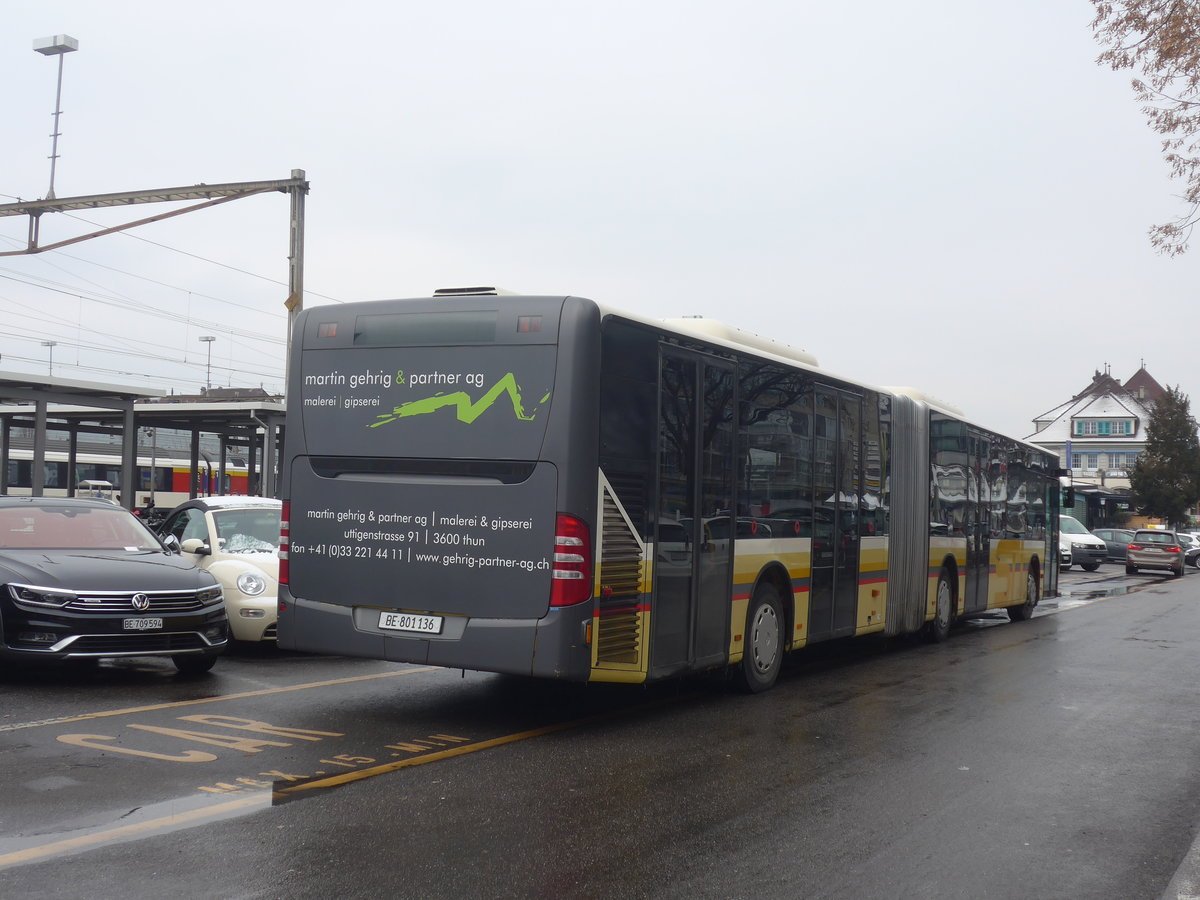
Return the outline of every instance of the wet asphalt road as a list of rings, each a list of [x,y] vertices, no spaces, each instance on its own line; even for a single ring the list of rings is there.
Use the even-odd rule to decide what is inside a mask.
[[[1110,564],[1094,575],[1065,575],[1067,594],[1026,623],[1008,624],[1003,615],[965,624],[942,646],[866,639],[795,656],[774,692],[745,698],[712,678],[645,688],[532,684],[497,676],[255,650],[224,658],[210,677],[178,680],[170,664],[153,660],[0,676],[0,897],[474,897],[1137,898],[1162,896],[1200,830],[1200,653],[1200,578],[1124,577]]]

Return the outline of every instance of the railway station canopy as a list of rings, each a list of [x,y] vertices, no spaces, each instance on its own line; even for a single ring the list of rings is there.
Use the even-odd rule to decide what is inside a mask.
[[[247,459],[249,492],[273,497],[276,491],[275,479],[285,413],[283,400],[260,391],[215,389],[199,395],[171,395],[161,390],[17,373],[0,373],[0,494],[9,491],[9,474],[19,428],[32,435],[26,455],[31,451],[30,492],[36,496],[45,493],[45,466],[51,433],[66,434],[67,475],[64,487],[68,496],[75,493],[80,436],[103,435],[116,442],[121,471],[120,485],[133,487],[121,491],[120,504],[132,510],[142,489],[137,476],[140,429],[166,430],[190,434],[191,497],[198,495],[202,469],[216,465],[223,484],[228,455],[233,450]],[[219,461],[201,451],[201,435],[213,435],[219,443]]]

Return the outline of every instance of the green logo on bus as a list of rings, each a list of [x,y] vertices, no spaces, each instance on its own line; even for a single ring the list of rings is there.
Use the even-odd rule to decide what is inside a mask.
[[[432,413],[444,407],[455,407],[457,420],[470,425],[503,395],[507,394],[512,404],[516,419],[523,421],[531,421],[535,418],[537,407],[527,412],[514,374],[510,372],[503,377],[477,401],[473,401],[467,392],[459,391],[447,394],[440,393],[424,399],[404,402],[389,413],[378,415],[378,421],[367,426],[372,428],[391,423],[399,419]],[[551,395],[548,391],[539,402],[538,406],[545,403]]]

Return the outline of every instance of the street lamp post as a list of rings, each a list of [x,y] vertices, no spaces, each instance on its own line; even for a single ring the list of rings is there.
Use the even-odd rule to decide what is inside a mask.
[[[212,343],[216,340],[215,336],[209,335],[199,336],[199,341],[206,343],[208,346],[208,354],[206,370],[206,391],[211,389],[211,353]]]
[[[52,340],[42,341],[41,345],[48,348],[49,352],[49,358],[48,373],[51,377],[53,374],[53,347],[56,346],[57,342]]]
[[[58,70],[52,142],[50,181],[49,188],[45,199],[55,200],[54,183],[56,167],[58,139],[60,135],[59,122],[61,111],[61,92],[64,54],[78,49],[78,41],[69,35],[64,34],[37,39],[33,43],[33,50],[47,56],[58,55]]]

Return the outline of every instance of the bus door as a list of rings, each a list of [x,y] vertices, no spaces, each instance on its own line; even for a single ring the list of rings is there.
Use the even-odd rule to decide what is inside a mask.
[[[972,612],[986,609],[988,601],[988,583],[990,563],[990,522],[991,500],[990,463],[990,439],[976,430],[968,430],[968,494],[965,527],[966,544],[966,579],[964,612]]]
[[[813,463],[816,508],[814,514],[811,563],[809,640],[853,635],[857,622],[859,559],[859,514],[862,483],[860,443],[862,398],[829,386],[817,386],[815,393],[814,444]]]
[[[658,494],[655,543],[655,581],[651,612],[652,646],[650,661],[653,676],[724,662],[728,656],[729,617],[735,530],[733,512],[735,480],[734,435],[734,369],[730,362],[664,347],[660,359]]]

